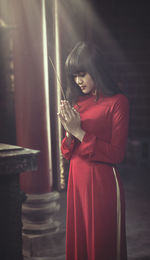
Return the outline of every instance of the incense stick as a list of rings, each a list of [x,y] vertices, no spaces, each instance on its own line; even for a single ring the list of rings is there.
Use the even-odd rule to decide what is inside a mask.
[[[59,84],[61,91],[61,92],[63,96],[64,100],[66,100],[66,99],[63,89],[61,82],[56,70],[52,60],[50,56],[47,58],[49,58],[49,62],[50,61],[54,71]],[[78,103],[77,102],[77,107],[79,107]]]

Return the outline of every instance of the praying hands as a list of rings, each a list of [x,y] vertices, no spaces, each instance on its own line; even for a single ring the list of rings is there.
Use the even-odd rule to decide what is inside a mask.
[[[80,123],[80,115],[78,111],[76,109],[72,108],[69,102],[65,100],[62,100],[60,106],[60,112],[56,114],[58,115],[63,126],[67,132],[75,137],[81,141],[82,141],[83,138],[85,134],[85,131],[81,128]]]

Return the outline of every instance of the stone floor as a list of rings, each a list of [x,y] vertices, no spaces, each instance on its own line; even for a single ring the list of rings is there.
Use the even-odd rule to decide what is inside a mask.
[[[150,170],[148,167],[140,166],[139,167],[123,165],[119,167],[120,169],[120,173],[124,186],[126,198],[126,224],[127,238],[128,256],[128,260],[150,260]],[[66,208],[66,192],[62,192],[60,195],[61,199],[60,200],[61,207],[59,212],[55,218],[56,219],[61,221],[61,229],[65,228]],[[35,259],[44,260],[51,260],[51,258],[33,258],[29,260],[37,260]],[[65,260],[65,256],[60,258],[60,260]],[[65,240],[64,243],[65,246]]]
[[[126,197],[126,224],[127,236],[128,256],[128,260],[150,260],[150,169],[142,167],[137,168],[132,166],[128,167],[126,166],[121,169],[121,174],[124,185]]]

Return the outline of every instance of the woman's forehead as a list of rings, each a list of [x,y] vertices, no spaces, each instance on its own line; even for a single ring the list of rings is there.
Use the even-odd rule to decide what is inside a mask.
[[[86,73],[86,71],[82,71],[84,70],[76,72],[75,72],[71,75],[75,76],[82,75]]]

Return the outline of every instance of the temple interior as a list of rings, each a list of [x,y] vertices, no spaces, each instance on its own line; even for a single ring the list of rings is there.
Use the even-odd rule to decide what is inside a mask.
[[[109,69],[112,77],[129,99],[130,111],[128,142],[124,160],[118,166],[125,191],[126,201],[126,225],[128,260],[150,260],[150,126],[150,2],[138,0],[45,0],[0,0],[0,179],[0,200],[1,204],[0,223],[0,260],[65,260],[66,198],[69,162],[63,158],[60,149],[62,138],[65,134],[57,117],[60,101],[64,97],[61,88],[65,91],[67,84],[65,74],[65,60],[72,47],[79,41],[85,40],[94,42],[100,46],[104,53],[109,65]]]

